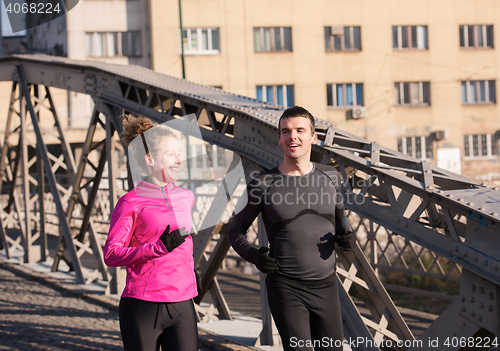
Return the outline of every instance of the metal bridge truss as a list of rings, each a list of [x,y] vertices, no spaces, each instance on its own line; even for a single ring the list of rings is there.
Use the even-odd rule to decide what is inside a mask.
[[[246,173],[269,168],[281,162],[282,154],[276,142],[277,121],[284,108],[164,75],[139,67],[84,62],[48,56],[15,56],[0,59],[0,80],[13,82],[6,129],[0,159],[0,181],[8,200],[0,215],[0,237],[7,255],[22,253],[26,262],[31,261],[34,240],[40,240],[40,259],[47,259],[47,241],[44,226],[44,192],[50,190],[59,219],[60,231],[57,248],[53,256],[53,271],[59,270],[62,259],[74,270],[79,284],[99,278],[110,282],[110,292],[118,293],[123,283],[122,270],[110,270],[103,264],[102,247],[105,237],[99,233],[92,218],[92,210],[106,166],[109,182],[110,212],[124,190],[117,186],[116,177],[122,170],[116,168],[116,148],[125,151],[116,135],[122,128],[119,118],[123,111],[144,115],[160,123],[194,113],[205,141],[232,151],[243,158]],[[360,226],[381,226],[390,234],[385,243],[378,243],[375,229],[366,230],[368,237],[350,253],[339,252],[338,274],[346,338],[364,337],[369,340],[411,341],[415,338],[378,277],[378,257],[390,264],[386,251],[394,242],[392,235],[404,238],[404,246],[394,247],[400,253],[396,260],[403,259],[405,251],[413,252],[420,265],[423,249],[435,258],[429,272],[436,269],[446,275],[454,275],[443,270],[437,258],[443,257],[453,262],[456,279],[460,279],[460,295],[420,337],[424,345],[437,337],[499,336],[500,274],[500,191],[436,167],[338,129],[332,124],[318,120],[319,143],[313,148],[312,159],[317,162],[333,164],[341,173],[347,210],[361,218]],[[202,276],[204,289],[196,303],[209,291],[214,302],[208,309],[197,307],[206,320],[217,308],[220,318],[232,318],[218,284],[216,274],[230,247],[225,236],[229,221],[222,221],[217,225],[201,230],[194,236],[194,258]],[[50,93],[50,87],[91,95],[95,105],[80,159],[74,160]],[[227,209],[229,195],[236,191],[237,182],[223,181],[209,211],[212,218],[220,218]],[[269,313],[263,313],[264,326],[260,343],[272,343]],[[85,252],[95,257],[94,272],[82,266],[81,257]],[[375,346],[361,344],[359,350],[380,350]],[[66,183],[58,179],[62,169],[68,176]],[[394,350],[416,350],[420,348],[392,346]],[[11,228],[19,228],[20,236],[8,235]],[[358,306],[361,301],[370,313],[360,313]],[[207,246],[215,239],[216,245],[208,255]],[[438,349],[454,350],[461,346],[446,348],[441,345]],[[54,143],[60,145],[57,152],[52,152]],[[30,168],[38,173],[35,179]]]

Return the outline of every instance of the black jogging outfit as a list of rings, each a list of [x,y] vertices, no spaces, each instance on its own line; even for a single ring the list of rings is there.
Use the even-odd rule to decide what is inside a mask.
[[[227,235],[229,241],[238,254],[251,262],[258,250],[249,243],[246,237],[246,232],[257,216],[261,212],[269,241],[270,247],[269,256],[276,258],[279,263],[278,272],[266,276],[266,284],[270,309],[282,339],[284,350],[342,350],[341,342],[343,338],[342,323],[336,274],[335,245],[334,234],[352,231],[345,213],[342,195],[340,191],[340,177],[338,172],[332,167],[314,163],[313,170],[306,174],[298,176],[283,175],[277,167],[254,178],[247,187],[248,202],[242,211],[235,215]]]

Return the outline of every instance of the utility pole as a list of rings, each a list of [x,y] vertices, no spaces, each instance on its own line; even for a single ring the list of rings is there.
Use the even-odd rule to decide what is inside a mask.
[[[179,18],[181,38],[181,51],[182,73],[182,79],[186,79],[185,69],[184,48],[183,28],[182,21],[182,11],[181,0],[178,0],[179,12]],[[190,150],[189,135],[186,135],[186,153],[187,167],[188,177],[187,188],[191,189],[191,171]]]
[[[180,23],[181,41],[181,51],[182,71],[182,78],[186,80],[185,69],[184,48],[183,30],[182,19],[182,13],[181,0],[178,0],[179,8],[179,19]]]

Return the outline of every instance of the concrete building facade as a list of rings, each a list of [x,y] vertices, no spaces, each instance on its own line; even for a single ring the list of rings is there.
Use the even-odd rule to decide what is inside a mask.
[[[182,41],[184,46],[185,79],[287,106],[297,104],[305,107],[318,117],[335,123],[339,128],[471,177],[489,182],[500,178],[500,163],[498,145],[500,122],[496,88],[499,76],[500,58],[496,43],[500,37],[500,3],[490,0],[355,0],[351,1],[339,0],[288,1],[282,0],[186,0],[181,2],[183,33],[181,40],[179,1],[150,0],[152,66],[155,71],[182,77]]]
[[[64,15],[38,26],[32,21],[44,21],[43,16],[28,17],[28,23],[34,27],[28,29],[26,33],[28,52],[62,56],[74,59],[85,60],[96,60],[118,64],[131,64],[151,68],[150,32],[149,23],[149,2],[140,0],[87,0],[81,1]],[[93,106],[91,98],[85,95],[69,92],[66,97],[57,101],[62,111],[64,116],[68,116],[68,127],[75,129],[87,128]]]

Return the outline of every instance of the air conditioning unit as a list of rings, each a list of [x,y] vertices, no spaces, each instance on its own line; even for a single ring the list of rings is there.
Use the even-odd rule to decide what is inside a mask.
[[[334,25],[332,26],[331,27],[331,35],[343,35],[344,33],[344,27],[339,25]]]
[[[367,110],[366,107],[362,106],[355,106],[351,109],[353,110],[348,110],[346,114],[347,119],[357,119],[366,118],[367,114]]]
[[[441,130],[432,132],[431,135],[431,136],[434,140],[439,141],[444,139],[448,139],[449,137],[449,133],[448,129],[444,129],[446,130]]]

